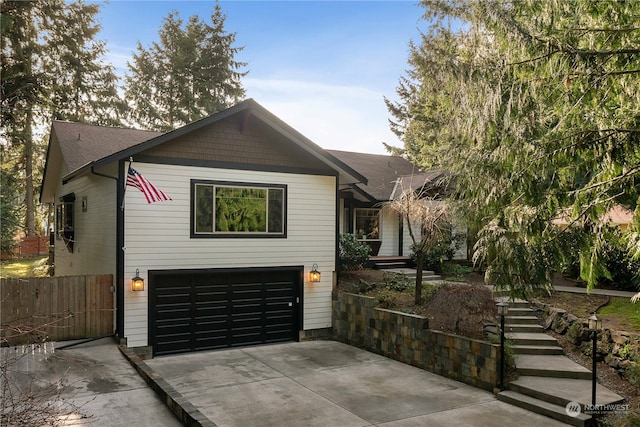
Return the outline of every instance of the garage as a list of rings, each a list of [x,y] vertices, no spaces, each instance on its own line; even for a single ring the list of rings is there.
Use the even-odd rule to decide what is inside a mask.
[[[277,267],[271,268],[180,270],[149,271],[150,292],[149,299],[149,341],[152,346],[154,356],[158,355],[280,342],[297,340],[301,322],[301,299],[302,267]]]

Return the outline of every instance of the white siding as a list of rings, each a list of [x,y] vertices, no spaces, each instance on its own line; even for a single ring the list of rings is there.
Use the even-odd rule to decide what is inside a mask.
[[[56,204],[60,197],[73,192],[76,198],[74,204],[74,242],[73,253],[69,252],[62,238],[56,236],[55,245],[55,276],[98,274],[116,274],[116,181],[111,179],[91,174],[87,174],[75,179],[64,185],[59,187],[56,193]],[[87,206],[86,213],[82,209],[82,198],[86,196]]]
[[[278,266],[304,266],[303,330],[331,327],[331,301],[332,279],[335,266],[336,186],[334,177],[238,170],[217,169],[135,163],[136,170],[171,197],[172,201],[147,204],[143,194],[133,187],[128,187],[125,198],[125,255],[124,276],[127,280],[134,276],[137,269],[148,284],[147,271],[159,269],[227,268]],[[287,238],[190,238],[190,203],[191,179],[254,183],[287,184]],[[148,286],[141,292],[133,292],[125,282],[125,334],[129,346],[147,346]],[[308,283],[308,273],[314,263],[318,263],[318,269],[322,274],[320,283]]]
[[[381,256],[395,256],[399,255],[398,246],[399,248],[399,220],[398,215],[385,206],[381,210],[381,235],[382,243],[378,255]],[[408,255],[406,249],[403,255]]]

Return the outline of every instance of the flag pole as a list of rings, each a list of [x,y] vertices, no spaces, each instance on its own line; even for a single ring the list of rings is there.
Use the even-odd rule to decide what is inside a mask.
[[[122,195],[121,206],[121,210],[124,211],[125,197],[127,188],[127,184],[128,172],[130,167],[133,162],[133,158],[132,155],[129,159],[129,164],[127,168],[127,170],[125,174],[125,178],[123,184],[124,186]]]

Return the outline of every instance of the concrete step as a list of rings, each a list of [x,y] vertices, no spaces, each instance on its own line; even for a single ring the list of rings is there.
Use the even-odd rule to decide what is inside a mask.
[[[544,329],[541,325],[533,324],[505,324],[505,334],[510,332],[515,333],[521,332],[519,333],[543,333]]]
[[[407,262],[397,261],[389,261],[387,262],[377,262],[374,264],[374,268],[382,270],[392,269],[399,268],[403,268],[407,266]]]
[[[528,307],[509,307],[508,310],[508,316],[514,317],[521,316],[535,316],[535,311],[532,309]]]
[[[508,332],[504,334],[506,338],[512,341],[513,345],[529,345],[552,346],[557,346],[558,344],[556,339],[550,336],[543,333],[519,332],[514,332],[510,333]]]
[[[529,302],[525,300],[520,299],[512,300],[510,298],[506,297],[499,297],[495,298],[496,302],[500,302],[503,301],[507,303],[509,308],[529,308]]]
[[[539,324],[539,319],[535,316],[514,316],[508,315],[510,316],[505,316],[505,324],[535,324],[535,325]]]
[[[435,275],[435,274],[433,275],[429,275],[427,276],[423,275],[422,281],[424,282],[441,281],[442,279],[443,278],[439,275]]]
[[[513,353],[516,354],[544,355],[564,355],[563,347],[554,346],[528,345],[513,345]]]
[[[591,380],[562,378],[554,378],[531,376],[520,376],[518,379],[509,383],[510,390],[542,400],[564,407],[570,402],[578,402],[584,410],[584,405],[591,405],[591,389],[592,385]],[[613,392],[598,383],[596,386],[596,405],[614,405],[622,402],[624,398]]]
[[[578,427],[585,427],[592,417],[581,413],[574,417],[568,415],[565,406],[558,405],[510,390],[505,390],[497,395],[498,400],[503,401],[539,414],[541,414],[565,423]]]
[[[591,380],[591,371],[563,356],[559,355],[540,355],[518,354],[514,356],[516,368],[519,376],[533,376],[559,378],[582,379]]]

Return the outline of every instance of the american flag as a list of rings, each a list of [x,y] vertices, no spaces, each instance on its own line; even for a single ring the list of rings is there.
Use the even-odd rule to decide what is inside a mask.
[[[155,186],[139,173],[130,166],[129,166],[126,183],[127,186],[132,186],[140,190],[144,194],[147,201],[149,203],[160,201],[173,200],[169,196]]]

